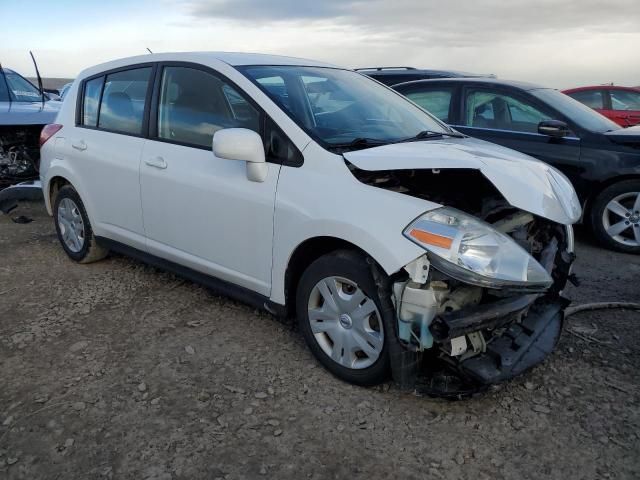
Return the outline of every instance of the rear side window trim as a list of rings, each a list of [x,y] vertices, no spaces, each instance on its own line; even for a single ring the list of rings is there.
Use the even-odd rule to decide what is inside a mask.
[[[75,127],[129,136],[204,150],[210,150],[210,148],[157,137],[157,120],[161,78],[164,67],[181,67],[197,69],[213,75],[237,90],[248,103],[257,110],[260,115],[260,135],[264,142],[266,138],[266,126],[268,115],[264,109],[237,84],[223,74],[207,66],[198,63],[177,61],[165,61],[161,62],[146,62],[134,64],[103,71],[85,78],[81,82],[79,86],[79,93],[76,100]],[[145,100],[145,106],[142,131],[140,135],[83,125],[83,112],[86,83],[94,79],[102,77],[106,80],[107,76],[114,73],[142,68],[153,67],[150,77]],[[274,121],[273,122],[297,152],[298,161],[294,162],[267,159],[268,162],[293,167],[301,167],[304,162],[304,156],[298,148]],[[104,88],[105,82],[103,82],[98,109],[98,122]]]
[[[98,131],[139,138],[148,138],[150,102],[151,102],[157,69],[157,62],[143,62],[145,63],[134,64],[104,71],[94,75],[84,78],[79,89],[82,94],[77,97],[75,127]],[[145,106],[143,114],[142,130],[140,134],[125,132],[86,125],[83,125],[84,102],[86,90],[86,83],[97,78],[104,77],[98,106],[97,117],[97,125],[99,122],[101,105],[107,77],[112,74],[133,70],[141,69],[144,68],[151,68],[148,85],[145,98]]]

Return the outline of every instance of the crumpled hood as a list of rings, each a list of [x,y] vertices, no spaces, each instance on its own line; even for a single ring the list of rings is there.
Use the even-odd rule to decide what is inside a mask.
[[[0,125],[41,125],[53,123],[62,104],[62,101],[57,101],[50,100],[44,102],[44,108],[41,102],[0,102]]]
[[[469,138],[447,138],[443,139],[394,144],[343,153],[344,157],[358,168],[366,171],[421,169],[478,169],[492,183],[511,205],[520,209],[562,224],[572,224],[579,220],[581,213],[580,204],[572,185],[564,175],[551,166],[519,152],[480,140]],[[459,185],[463,190],[465,185]]]

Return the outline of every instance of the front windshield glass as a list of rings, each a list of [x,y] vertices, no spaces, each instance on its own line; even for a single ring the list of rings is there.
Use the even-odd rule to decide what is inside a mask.
[[[23,77],[16,73],[11,71],[3,70],[4,76],[0,72],[0,101],[27,102],[41,102],[41,95],[38,89]],[[7,86],[8,85],[9,89],[7,92]]]
[[[362,148],[409,139],[423,132],[442,134],[452,133],[449,128],[401,96],[363,75],[347,70],[318,67],[284,66],[249,66],[240,68],[243,74],[256,84],[302,128],[327,148],[343,148],[354,142]]]
[[[533,89],[530,93],[553,107],[572,121],[581,127],[587,130],[601,133],[620,129],[621,127],[589,107],[558,91],[553,89]]]

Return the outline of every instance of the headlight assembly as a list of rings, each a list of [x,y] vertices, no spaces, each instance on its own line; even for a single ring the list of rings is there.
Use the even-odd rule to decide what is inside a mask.
[[[549,274],[535,259],[508,236],[496,230],[486,223],[474,217],[449,207],[442,207],[424,214],[409,225],[403,233],[410,240],[426,249],[430,253],[429,258],[437,269],[465,283],[491,288],[524,288],[534,290],[546,290],[553,282]]]

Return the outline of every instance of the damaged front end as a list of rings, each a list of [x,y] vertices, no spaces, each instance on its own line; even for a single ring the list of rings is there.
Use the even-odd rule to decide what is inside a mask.
[[[39,138],[43,125],[18,125],[0,126],[0,211],[7,214],[17,206],[19,200],[37,200],[42,198],[42,192],[38,178],[39,160],[40,156],[39,145]]]
[[[453,397],[469,394],[518,375],[538,364],[554,350],[562,330],[563,312],[569,302],[560,295],[570,277],[571,266],[574,260],[572,228],[511,206],[477,170],[422,170],[365,172],[351,166],[352,174],[365,183],[434,201],[446,206],[431,210],[412,222],[404,232],[405,237],[424,248],[426,253],[409,264],[392,278],[393,299],[396,310],[398,338],[405,352],[391,361],[395,379],[405,388],[413,388],[428,394]]]
[[[37,179],[38,175],[38,164],[40,155],[39,148],[39,138],[43,125],[14,125],[10,126],[0,126],[0,189],[2,189],[20,182]]]
[[[564,310],[569,303],[561,294],[570,274],[570,269],[574,259],[571,228],[556,225],[536,219],[527,213],[519,216],[522,223],[510,224],[515,230],[506,233],[513,235],[518,231],[525,231],[531,256],[544,265],[554,282],[548,288],[498,287],[471,285],[442,272],[430,262],[428,253],[411,263],[393,284],[398,326],[398,337],[405,349],[413,354],[415,363],[406,361],[401,376],[406,387],[415,387],[427,393],[448,396],[471,393],[489,385],[511,379],[543,361],[554,349],[562,329]]]

